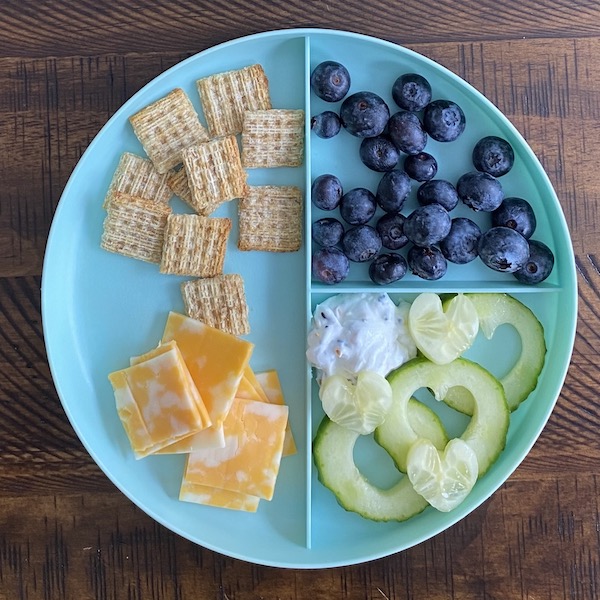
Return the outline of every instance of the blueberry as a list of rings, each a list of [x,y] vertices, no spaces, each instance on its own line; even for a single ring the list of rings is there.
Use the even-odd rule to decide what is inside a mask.
[[[383,99],[375,93],[367,91],[361,91],[348,96],[343,102],[340,109],[340,119],[343,127],[351,134],[357,137],[372,137],[380,135],[384,130],[390,115],[389,108]]]
[[[371,280],[378,285],[388,285],[401,279],[407,273],[407,260],[400,254],[389,253],[387,254],[381,254],[374,259],[369,266],[369,275]]]
[[[315,252],[312,257],[312,273],[315,278],[324,283],[329,284],[335,284],[341,282],[348,276],[349,270],[349,263],[348,259],[344,253],[338,249],[333,247],[325,247]]]
[[[422,184],[417,191],[417,199],[420,205],[424,205],[436,203],[440,205],[449,211],[453,210],[457,205],[459,201],[458,194],[455,187],[448,181],[440,179],[432,179]]]
[[[375,196],[368,190],[364,188],[354,188],[343,195],[339,205],[341,217],[347,222],[352,225],[359,225],[367,223],[373,216],[376,210],[376,203]]]
[[[431,154],[424,152],[419,152],[421,153],[406,156],[404,163],[404,171],[413,179],[420,181],[427,181],[433,179],[437,173],[438,167],[436,159]]]
[[[495,177],[499,177],[508,173],[514,164],[514,152],[512,147],[505,139],[495,136],[487,136],[478,141],[473,150],[472,157],[473,164],[478,171],[486,172]]]
[[[414,113],[401,111],[394,114],[390,117],[387,126],[387,132],[393,142],[400,151],[409,154],[416,154],[424,150],[427,143],[427,135],[418,116]]]
[[[448,234],[439,244],[440,249],[444,256],[451,262],[458,264],[466,264],[478,257],[478,243],[482,233],[480,227],[470,219],[461,217],[452,219],[451,227]]]
[[[339,117],[334,111],[325,111],[312,117],[310,123],[311,129],[318,137],[326,139],[332,138],[338,134],[341,128],[341,125]]]
[[[523,268],[529,257],[529,243],[521,234],[514,230],[506,227],[493,227],[483,233],[479,241],[478,248],[479,255],[484,264],[494,270],[509,273],[513,273]]]
[[[519,282],[529,284],[536,284],[546,279],[550,274],[554,265],[554,256],[550,248],[540,241],[534,240],[529,240],[529,247],[530,253],[529,258],[521,269],[513,273],[514,276]]]
[[[311,200],[315,206],[323,210],[334,210],[339,204],[343,194],[343,190],[341,182],[335,175],[329,174],[324,174],[317,177],[313,182],[311,188]]]
[[[377,255],[381,248],[381,238],[375,229],[368,225],[364,224],[352,228],[346,231],[342,239],[342,247],[346,256],[352,261],[357,262],[365,262]]]
[[[397,105],[407,111],[419,111],[424,109],[427,104],[431,101],[432,93],[431,84],[422,76],[415,73],[407,73],[397,78],[392,87],[392,96]]]
[[[401,213],[387,213],[380,218],[376,224],[376,229],[380,236],[383,247],[393,250],[399,249],[405,246],[409,241],[403,231],[405,218]]]
[[[490,212],[499,207],[504,197],[502,187],[499,181],[494,177],[485,172],[474,171],[463,174],[459,179],[456,188],[460,199],[468,206],[476,211],[485,211]]]
[[[331,61],[324,61],[317,66],[311,74],[310,83],[312,91],[320,98],[328,102],[336,102],[342,100],[346,95],[349,89],[351,81],[348,70],[339,62]]]
[[[328,247],[337,245],[340,242],[344,232],[344,228],[341,222],[334,218],[328,217],[315,221],[312,225],[312,237],[313,241],[322,246]]]
[[[397,164],[400,157],[400,154],[397,148],[391,140],[385,136],[381,135],[374,137],[368,137],[363,139],[360,146],[359,153],[360,158],[367,167],[375,171],[381,172],[385,172],[393,170]]]
[[[400,170],[394,170],[384,174],[379,183],[376,193],[376,200],[379,206],[386,212],[399,212],[404,204],[411,190],[411,180],[405,172]]]
[[[425,280],[438,280],[446,274],[447,270],[447,260],[438,248],[434,246],[426,247],[412,246],[409,251],[407,257],[408,266],[412,273]]]
[[[423,118],[424,128],[431,138],[437,141],[444,142],[454,141],[461,135],[465,128],[466,121],[464,113],[459,105],[451,101],[442,99],[430,102],[425,108]]]
[[[498,208],[492,212],[492,226],[505,226],[514,229],[520,233],[526,238],[529,239],[535,230],[537,224],[534,212],[530,204],[524,199],[516,197],[510,197],[504,199]]]
[[[437,204],[431,204],[416,208],[406,219],[403,227],[403,231],[409,241],[418,246],[425,247],[435,244],[444,239],[449,233],[451,226],[451,218],[447,211],[441,206]]]

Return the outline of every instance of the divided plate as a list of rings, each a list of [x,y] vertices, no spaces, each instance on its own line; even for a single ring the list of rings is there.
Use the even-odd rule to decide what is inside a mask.
[[[171,530],[201,545],[230,556],[261,564],[285,567],[314,568],[351,564],[385,556],[412,546],[441,532],[473,510],[499,487],[524,458],[544,426],[560,393],[574,342],[577,299],[574,260],[564,216],[548,178],[522,137],[492,104],[462,80],[425,57],[390,43],[350,33],[310,29],[270,32],[232,41],[195,55],[160,75],[126,102],[91,143],[70,178],[57,209],[49,237],[42,279],[42,309],[48,356],[56,387],[69,419],[89,453],[108,476],[135,504]],[[317,216],[306,193],[304,245],[299,252],[288,254],[237,251],[237,201],[222,206],[214,215],[232,217],[234,224],[224,270],[244,276],[252,330],[248,337],[256,346],[251,364],[255,371],[278,369],[286,397],[299,453],[283,460],[273,501],[261,503],[255,515],[179,502],[177,498],[184,456],[158,456],[135,461],[117,414],[107,374],[158,343],[169,310],[184,312],[179,277],[159,274],[157,266],[103,252],[99,245],[104,215],[102,201],[122,151],[144,154],[128,123],[128,116],[179,86],[185,90],[201,115],[195,84],[197,78],[259,62],[270,80],[273,108],[305,108],[307,126],[311,115],[330,107],[311,95],[308,80],[314,66],[327,59],[343,62],[352,74],[351,92],[367,89],[381,94],[395,110],[390,94],[392,82],[403,72],[419,72],[431,81],[435,98],[445,97],[460,103],[467,116],[467,129],[459,141],[446,145],[430,141],[427,149],[439,159],[439,176],[453,181],[470,168],[470,149],[481,136],[495,134],[509,139],[516,152],[516,166],[502,180],[506,193],[530,199],[539,219],[535,237],[547,243],[556,253],[556,265],[550,279],[537,287],[520,286],[512,276],[494,273],[478,262],[463,266],[451,265],[447,275],[439,282],[425,282],[411,275],[384,289],[369,283],[365,265],[354,265],[348,279],[336,288],[310,282],[310,224]],[[409,300],[421,291],[504,291],[515,295],[532,308],[545,327],[548,357],[537,389],[512,418],[506,450],[461,506],[446,515],[431,508],[405,523],[373,523],[343,510],[316,478],[311,458],[311,441],[322,414],[305,355],[307,329],[314,306],[329,295],[340,292],[383,291]],[[296,169],[250,170],[249,184],[293,184],[309,192],[311,179],[327,171],[339,176],[346,190],[359,185],[375,190],[379,175],[366,169],[358,160],[358,140],[344,132],[327,141],[312,136],[307,128],[305,165]],[[519,346],[511,331],[500,331],[492,342],[479,340],[468,354],[498,374],[507,367]],[[390,459],[366,437],[355,450],[357,464],[381,486],[391,481]],[[451,435],[460,434],[465,419],[438,405]],[[416,184],[403,213],[415,207]],[[184,204],[174,201],[174,209],[186,213]],[[460,206],[452,215],[472,213]]]

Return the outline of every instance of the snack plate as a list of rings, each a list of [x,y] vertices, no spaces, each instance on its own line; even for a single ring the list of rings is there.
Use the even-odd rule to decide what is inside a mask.
[[[93,140],[71,176],[56,211],[47,246],[42,279],[42,311],[47,352],[56,388],[70,421],[91,456],[121,491],[154,519],[184,537],[223,554],[261,564],[284,567],[315,568],[352,564],[385,556],[413,546],[441,532],[471,512],[501,486],[527,454],[543,428],[560,393],[574,344],[577,298],[573,252],[563,213],[547,176],[525,141],[494,105],[456,75],[412,51],[381,40],[345,32],[307,29],[268,32],[225,43],[189,58],[160,75],[127,101]],[[261,62],[270,81],[273,108],[305,108],[307,126],[311,115],[331,107],[311,95],[308,80],[312,67],[327,59],[338,60],[349,69],[352,79],[351,93],[364,89],[378,92],[393,107],[391,84],[403,72],[419,72],[430,80],[435,98],[451,98],[464,109],[468,126],[460,139],[447,145],[430,141],[427,149],[438,158],[438,177],[454,180],[470,169],[470,150],[483,135],[501,135],[512,143],[516,156],[515,168],[501,180],[506,194],[525,197],[532,203],[539,219],[535,236],[555,250],[556,265],[549,279],[535,287],[520,286],[512,276],[492,272],[479,261],[463,266],[451,265],[445,278],[429,283],[410,275],[386,289],[369,283],[365,265],[354,265],[347,280],[335,288],[310,282],[310,224],[318,215],[306,200],[304,244],[299,252],[288,254],[237,251],[237,202],[222,206],[214,215],[231,217],[234,221],[224,272],[240,273],[245,279],[252,331],[248,337],[256,346],[250,363],[255,371],[277,368],[290,410],[290,420],[299,453],[283,459],[273,501],[261,503],[257,513],[250,514],[180,502],[178,496],[184,456],[156,456],[136,461],[117,415],[107,373],[128,365],[129,358],[157,345],[169,310],[184,311],[179,287],[184,278],[159,274],[158,266],[104,252],[99,245],[105,213],[101,204],[122,151],[144,154],[128,123],[128,116],[179,86],[185,90],[201,115],[195,81],[200,77]],[[548,355],[537,389],[512,417],[505,451],[460,506],[448,514],[430,508],[405,523],[375,523],[345,511],[317,480],[311,457],[311,441],[322,414],[310,369],[305,360],[306,335],[314,305],[335,292],[387,291],[394,298],[412,298],[421,291],[495,291],[512,293],[532,309],[544,325]],[[343,131],[335,139],[321,140],[307,133],[305,165],[299,169],[250,170],[249,184],[293,184],[309,191],[311,179],[324,172],[338,174],[346,190],[359,185],[375,191],[379,175],[365,168],[358,159],[358,140]],[[515,333],[501,328],[492,341],[478,339],[468,355],[501,376],[520,348]],[[396,477],[385,453],[366,436],[355,448],[356,462],[375,483],[387,485]],[[452,435],[459,435],[466,420],[441,404],[434,405]],[[415,207],[416,184],[403,212]],[[464,207],[457,207],[452,216],[474,214]],[[183,203],[173,200],[175,211],[188,212]]]

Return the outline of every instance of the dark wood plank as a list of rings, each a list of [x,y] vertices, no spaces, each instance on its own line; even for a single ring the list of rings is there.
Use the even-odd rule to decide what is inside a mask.
[[[284,570],[253,565],[208,551],[164,529],[119,494],[62,495],[4,499],[0,519],[2,542],[0,546],[0,587],[6,598],[79,600],[85,598],[112,600],[138,598],[219,598],[232,600],[246,598],[287,598],[291,599],[426,598],[432,600],[492,598],[528,600],[532,598],[568,598],[572,600],[598,599],[597,573],[599,568],[597,539],[598,481],[596,476],[565,475],[560,481],[529,479],[509,482],[470,516],[437,537],[404,552],[365,564],[321,571]]]
[[[78,55],[84,47],[90,55],[132,52],[196,52],[225,41],[257,32],[298,27],[325,27],[358,32],[383,38],[397,43],[412,44],[423,42],[545,38],[597,36],[600,32],[600,6],[593,2],[579,3],[575,8],[569,3],[529,0],[499,4],[493,0],[465,0],[459,4],[451,0],[442,0],[430,8],[419,2],[404,3],[401,10],[396,10],[388,3],[378,0],[370,3],[367,15],[363,2],[334,0],[324,3],[315,1],[253,2],[246,0],[233,3],[221,0],[201,3],[183,0],[175,4],[152,3],[140,0],[124,3],[86,1],[41,3],[32,0],[4,3],[0,15],[0,56],[54,56]]]

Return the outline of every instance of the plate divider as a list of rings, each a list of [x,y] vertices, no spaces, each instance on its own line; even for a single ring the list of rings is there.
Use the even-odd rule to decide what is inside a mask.
[[[304,225],[306,253],[305,269],[306,293],[305,299],[306,307],[305,321],[306,325],[305,332],[306,341],[312,315],[311,304],[312,291],[311,286],[311,227],[310,192],[312,179],[311,162],[311,133],[310,122],[311,118],[310,77],[310,66],[311,56],[310,35],[305,35],[304,40],[304,90],[305,96],[304,100],[305,112],[305,198]],[[305,366],[305,388],[306,392],[305,407],[305,441],[306,445],[305,468],[306,514],[305,519],[305,540],[306,548],[310,549],[312,545],[312,370],[306,361]]]

